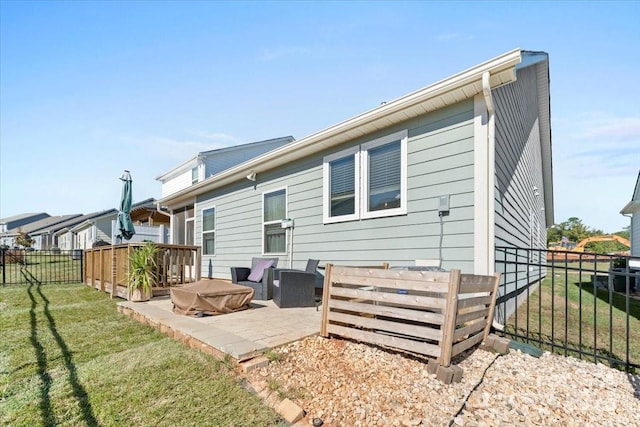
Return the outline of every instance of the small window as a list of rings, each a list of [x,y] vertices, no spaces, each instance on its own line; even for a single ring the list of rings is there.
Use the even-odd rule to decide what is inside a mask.
[[[199,179],[198,167],[194,167],[191,172],[192,174],[192,185],[198,183]]]
[[[264,254],[284,254],[286,251],[286,229],[281,228],[281,221],[287,218],[286,201],[286,188],[268,193],[264,193],[263,198],[263,248]]]
[[[204,255],[215,255],[215,208],[210,208],[202,210],[202,246]]]

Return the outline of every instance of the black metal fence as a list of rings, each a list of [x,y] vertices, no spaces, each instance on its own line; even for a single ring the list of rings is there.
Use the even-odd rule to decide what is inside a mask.
[[[504,326],[504,334],[518,341],[532,344],[549,351],[605,364],[632,372],[640,368],[640,270],[631,266],[630,257],[607,254],[593,254],[577,252],[498,247],[496,251],[496,271],[503,273],[496,308],[496,321]]]
[[[83,272],[83,250],[77,250],[64,251],[59,249],[49,250],[32,250],[0,248],[0,264],[2,285],[23,284],[35,281],[42,283],[69,283],[82,282]]]

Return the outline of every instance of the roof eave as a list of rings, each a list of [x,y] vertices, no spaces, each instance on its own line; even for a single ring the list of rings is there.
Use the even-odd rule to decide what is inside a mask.
[[[620,212],[620,214],[625,215],[632,215],[637,213],[640,212],[640,202],[634,201],[630,201]]]
[[[163,174],[155,178],[156,181],[164,181],[189,169],[192,169],[194,164],[197,166],[199,157],[200,159],[201,153],[184,162],[178,166]]]
[[[502,55],[416,91],[306,137],[290,143],[210,177],[199,183],[160,199],[158,204],[172,206],[183,203],[201,194],[243,179],[249,171],[254,170],[259,173],[266,171],[300,158],[389,126],[473,97],[482,91],[482,74],[488,71],[491,76],[490,83],[493,88],[516,81],[515,66],[522,61],[522,50],[516,49]]]

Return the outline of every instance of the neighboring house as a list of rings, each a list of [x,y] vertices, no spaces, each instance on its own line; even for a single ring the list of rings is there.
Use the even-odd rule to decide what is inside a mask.
[[[54,239],[57,243],[57,247],[61,250],[66,251],[74,249],[73,244],[73,234],[68,227],[64,227],[54,233]]]
[[[232,167],[294,141],[294,137],[288,136],[207,151],[201,152],[181,165],[156,178],[162,185],[161,197],[166,197],[195,185]],[[171,220],[171,243],[194,245],[194,214],[193,205],[181,207],[180,211],[174,211]]]
[[[74,237],[71,231],[77,225],[86,221],[90,221],[108,212],[117,212],[113,209],[106,211],[101,211],[74,217],[62,222],[45,227],[33,232],[30,236],[38,243],[33,247],[44,250],[54,248],[58,248],[62,250],[67,250],[76,249],[74,243]]]
[[[72,224],[68,224],[65,228],[58,231],[57,245],[61,250],[84,249],[91,248],[94,242],[102,239],[106,236],[108,241],[110,235],[111,219],[117,215],[117,209],[109,209],[86,215],[76,221]],[[82,235],[78,232],[82,230]]]
[[[18,234],[14,234],[14,231],[31,223],[48,218],[50,215],[46,213],[27,213],[13,216],[0,219],[0,245],[4,246],[13,247],[14,245],[14,237]]]
[[[0,219],[0,235],[9,231],[10,230],[27,225],[28,224],[51,216],[47,213],[41,212],[43,213],[26,213]]]
[[[2,234],[2,239],[7,242],[6,244],[12,247],[15,246],[15,239],[19,234],[21,232],[27,233],[35,242],[31,245],[35,249],[43,249],[43,245],[47,246],[47,239],[49,236],[49,230],[54,229],[56,225],[61,224],[73,219],[81,216],[81,214],[69,214],[71,215],[53,216],[49,216],[44,218],[10,230]]]
[[[495,246],[545,248],[546,225],[553,224],[549,75],[547,53],[515,50],[320,131],[222,171],[192,185],[166,195],[158,202],[172,214],[172,226],[185,221],[180,216],[185,209],[193,209],[195,243],[202,247],[202,275],[229,278],[231,266],[249,266],[253,256],[278,256],[280,266],[303,268],[308,258],[320,259],[322,264],[368,265],[387,261],[393,266],[415,265],[416,260],[439,260],[444,269],[456,268],[468,273],[489,274],[495,272]]]
[[[65,242],[69,249],[89,249],[99,242],[104,242],[110,244],[116,244],[149,240],[158,243],[168,243],[168,218],[163,222],[156,220],[155,224],[149,222],[149,218],[158,217],[155,213],[156,200],[151,197],[140,202],[133,203],[131,215],[136,233],[130,241],[121,241],[117,237],[118,233],[117,226],[117,217],[118,211],[114,209],[103,211],[79,222],[69,229]],[[161,219],[167,215],[158,215]]]
[[[631,218],[630,231],[630,240],[631,242],[630,255],[634,257],[640,257],[640,173],[639,171],[631,201],[622,209],[620,213]]]

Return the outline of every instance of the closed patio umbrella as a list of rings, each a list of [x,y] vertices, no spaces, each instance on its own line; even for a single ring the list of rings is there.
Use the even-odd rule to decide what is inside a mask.
[[[123,182],[122,192],[117,220],[117,224],[119,233],[116,237],[123,238],[127,240],[131,239],[135,233],[135,230],[130,215],[132,200],[132,181],[131,176],[128,170],[125,170],[120,178]]]

